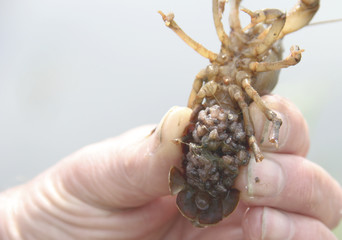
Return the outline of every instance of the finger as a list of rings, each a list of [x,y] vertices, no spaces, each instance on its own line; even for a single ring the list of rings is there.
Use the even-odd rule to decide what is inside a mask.
[[[257,208],[252,208],[247,211],[244,217],[243,224],[243,229],[247,240],[262,239],[275,239],[300,240],[304,239],[317,240],[337,240],[336,236],[323,224],[316,219],[292,213],[285,212],[270,208],[256,207]]]
[[[251,161],[248,167],[243,169],[236,182],[237,188],[241,190],[241,198],[248,206],[267,206],[277,208],[282,210],[294,212],[316,218],[321,221],[329,227],[333,227],[337,225],[342,216],[342,190],[340,185],[323,169],[317,165],[301,157],[293,155],[277,154],[267,154],[264,160],[260,163],[255,163],[255,161]]]
[[[276,112],[278,116],[282,119],[282,125],[280,129],[279,138],[279,148],[277,149],[274,144],[270,143],[267,139],[268,136],[265,136],[265,140],[261,147],[263,151],[285,153],[295,154],[297,155],[304,156],[307,154],[309,147],[309,139],[308,128],[306,123],[302,115],[298,109],[295,105],[284,98],[276,95],[267,95],[262,97],[268,107]],[[250,106],[250,110],[254,125],[257,139],[261,139],[262,132],[265,124],[266,119],[263,113],[258,108],[254,102]]]
[[[119,208],[140,206],[157,197],[168,194],[168,172],[171,166],[180,162],[181,156],[181,147],[173,142],[173,140],[182,136],[183,132],[189,121],[191,110],[187,108],[174,107],[164,117],[158,127],[152,132],[153,126],[142,127],[131,131],[116,138],[88,146],[65,159],[54,171],[55,181],[62,183],[68,191],[81,200],[104,207],[113,208]]]

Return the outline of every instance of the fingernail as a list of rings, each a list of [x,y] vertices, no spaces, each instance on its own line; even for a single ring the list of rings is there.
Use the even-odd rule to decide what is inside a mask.
[[[249,197],[272,197],[277,195],[281,192],[285,185],[285,179],[283,171],[279,164],[266,158],[263,161],[258,163],[251,159],[248,166],[247,175],[247,189]]]
[[[262,218],[262,235],[261,239],[263,240],[267,239],[278,240],[289,240],[293,238],[294,232],[294,228],[292,223],[289,217],[285,214],[277,210],[271,208],[265,207],[264,208]]]
[[[179,107],[175,106],[176,107],[173,107],[165,114],[157,128],[156,131],[159,137],[160,142],[162,143],[164,139],[172,139],[178,137],[182,135],[185,128],[189,123],[189,119],[191,114],[191,110],[188,108]]]
[[[192,111],[188,108],[180,107],[172,107],[163,117],[154,132],[153,135],[155,143],[154,142],[153,147],[154,151],[150,151],[152,152],[159,151],[157,152],[163,151],[170,148],[177,148],[177,146],[171,142],[178,138],[182,137],[183,132],[185,128],[189,123],[190,116]]]

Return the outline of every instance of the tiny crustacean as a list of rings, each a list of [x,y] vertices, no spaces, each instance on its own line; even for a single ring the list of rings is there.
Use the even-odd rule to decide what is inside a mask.
[[[252,153],[258,163],[262,161],[263,157],[254,134],[254,129],[249,110],[250,103],[254,102],[272,125],[265,124],[263,136],[268,134],[268,140],[278,148],[279,132],[282,122],[275,112],[267,107],[260,96],[270,93],[277,83],[280,69],[295,65],[300,61],[302,50],[297,46],[291,47],[288,58],[282,59],[281,39],[287,34],[300,29],[308,24],[319,8],[319,0],[300,0],[294,8],[286,14],[276,9],[268,9],[253,11],[246,9],[240,9],[251,17],[251,22],[246,27],[242,28],[240,23],[239,14],[241,0],[229,0],[230,6],[229,22],[231,31],[229,35],[225,32],[222,22],[222,16],[227,0],[212,0],[212,7],[214,22],[218,37],[222,44],[219,54],[210,51],[186,35],[176,23],[172,13],[167,15],[160,11],[165,24],[191,47],[210,61],[210,65],[198,73],[194,81],[188,104],[193,111],[190,122],[181,141],[183,152],[182,170],[172,166],[169,175],[169,185],[171,193],[178,196],[176,202],[180,212],[196,226],[203,227],[217,223],[234,211],[239,201],[239,191],[234,188],[234,182],[239,173],[239,167],[247,165]]]

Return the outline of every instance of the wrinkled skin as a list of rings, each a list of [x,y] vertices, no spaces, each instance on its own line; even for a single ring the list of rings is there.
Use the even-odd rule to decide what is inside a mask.
[[[149,136],[152,126],[147,126],[135,129],[115,138],[86,147],[68,157],[30,182],[0,194],[0,239],[33,239],[37,240],[72,239],[205,239],[276,239],[320,239],[331,240],[336,239],[330,229],[337,225],[341,217],[342,201],[342,190],[338,183],[321,168],[305,158],[309,145],[308,131],[303,117],[295,107],[287,101],[279,97],[270,96],[263,99],[281,116],[284,124],[281,129],[281,143],[278,150],[268,143],[262,146],[266,158],[260,163],[253,162],[248,168],[243,169],[236,182],[236,188],[241,191],[241,200],[236,210],[229,217],[213,227],[201,229],[196,228],[180,214],[175,205],[175,197],[169,196],[167,174],[171,165],[180,166],[181,148],[172,141],[181,136],[191,111],[185,108],[173,108],[166,116],[153,134]],[[262,114],[252,104],[253,120],[258,130],[264,125]]]

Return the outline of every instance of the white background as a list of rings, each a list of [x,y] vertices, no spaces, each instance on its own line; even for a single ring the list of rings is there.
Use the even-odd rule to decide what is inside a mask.
[[[158,122],[166,111],[173,105],[185,105],[194,77],[198,71],[209,63],[183,43],[174,33],[165,27],[157,11],[174,12],[178,23],[188,34],[211,50],[218,51],[220,45],[217,39],[212,19],[210,0],[132,0],[128,1],[106,0],[0,0],[0,190],[25,182],[82,146],[114,136],[138,125]],[[342,183],[341,136],[342,132],[341,117],[342,70],[341,59],[342,50],[341,41],[342,22],[331,24],[308,27],[285,38],[284,47],[286,56],[291,45],[296,44],[305,50],[301,63],[296,66],[282,71],[275,93],[283,95],[296,103],[308,120],[312,142],[309,158],[322,166]],[[314,22],[341,17],[342,2],[337,0],[324,0]],[[255,10],[265,8],[279,8],[285,11],[290,9],[297,1],[245,0],[243,6]]]

